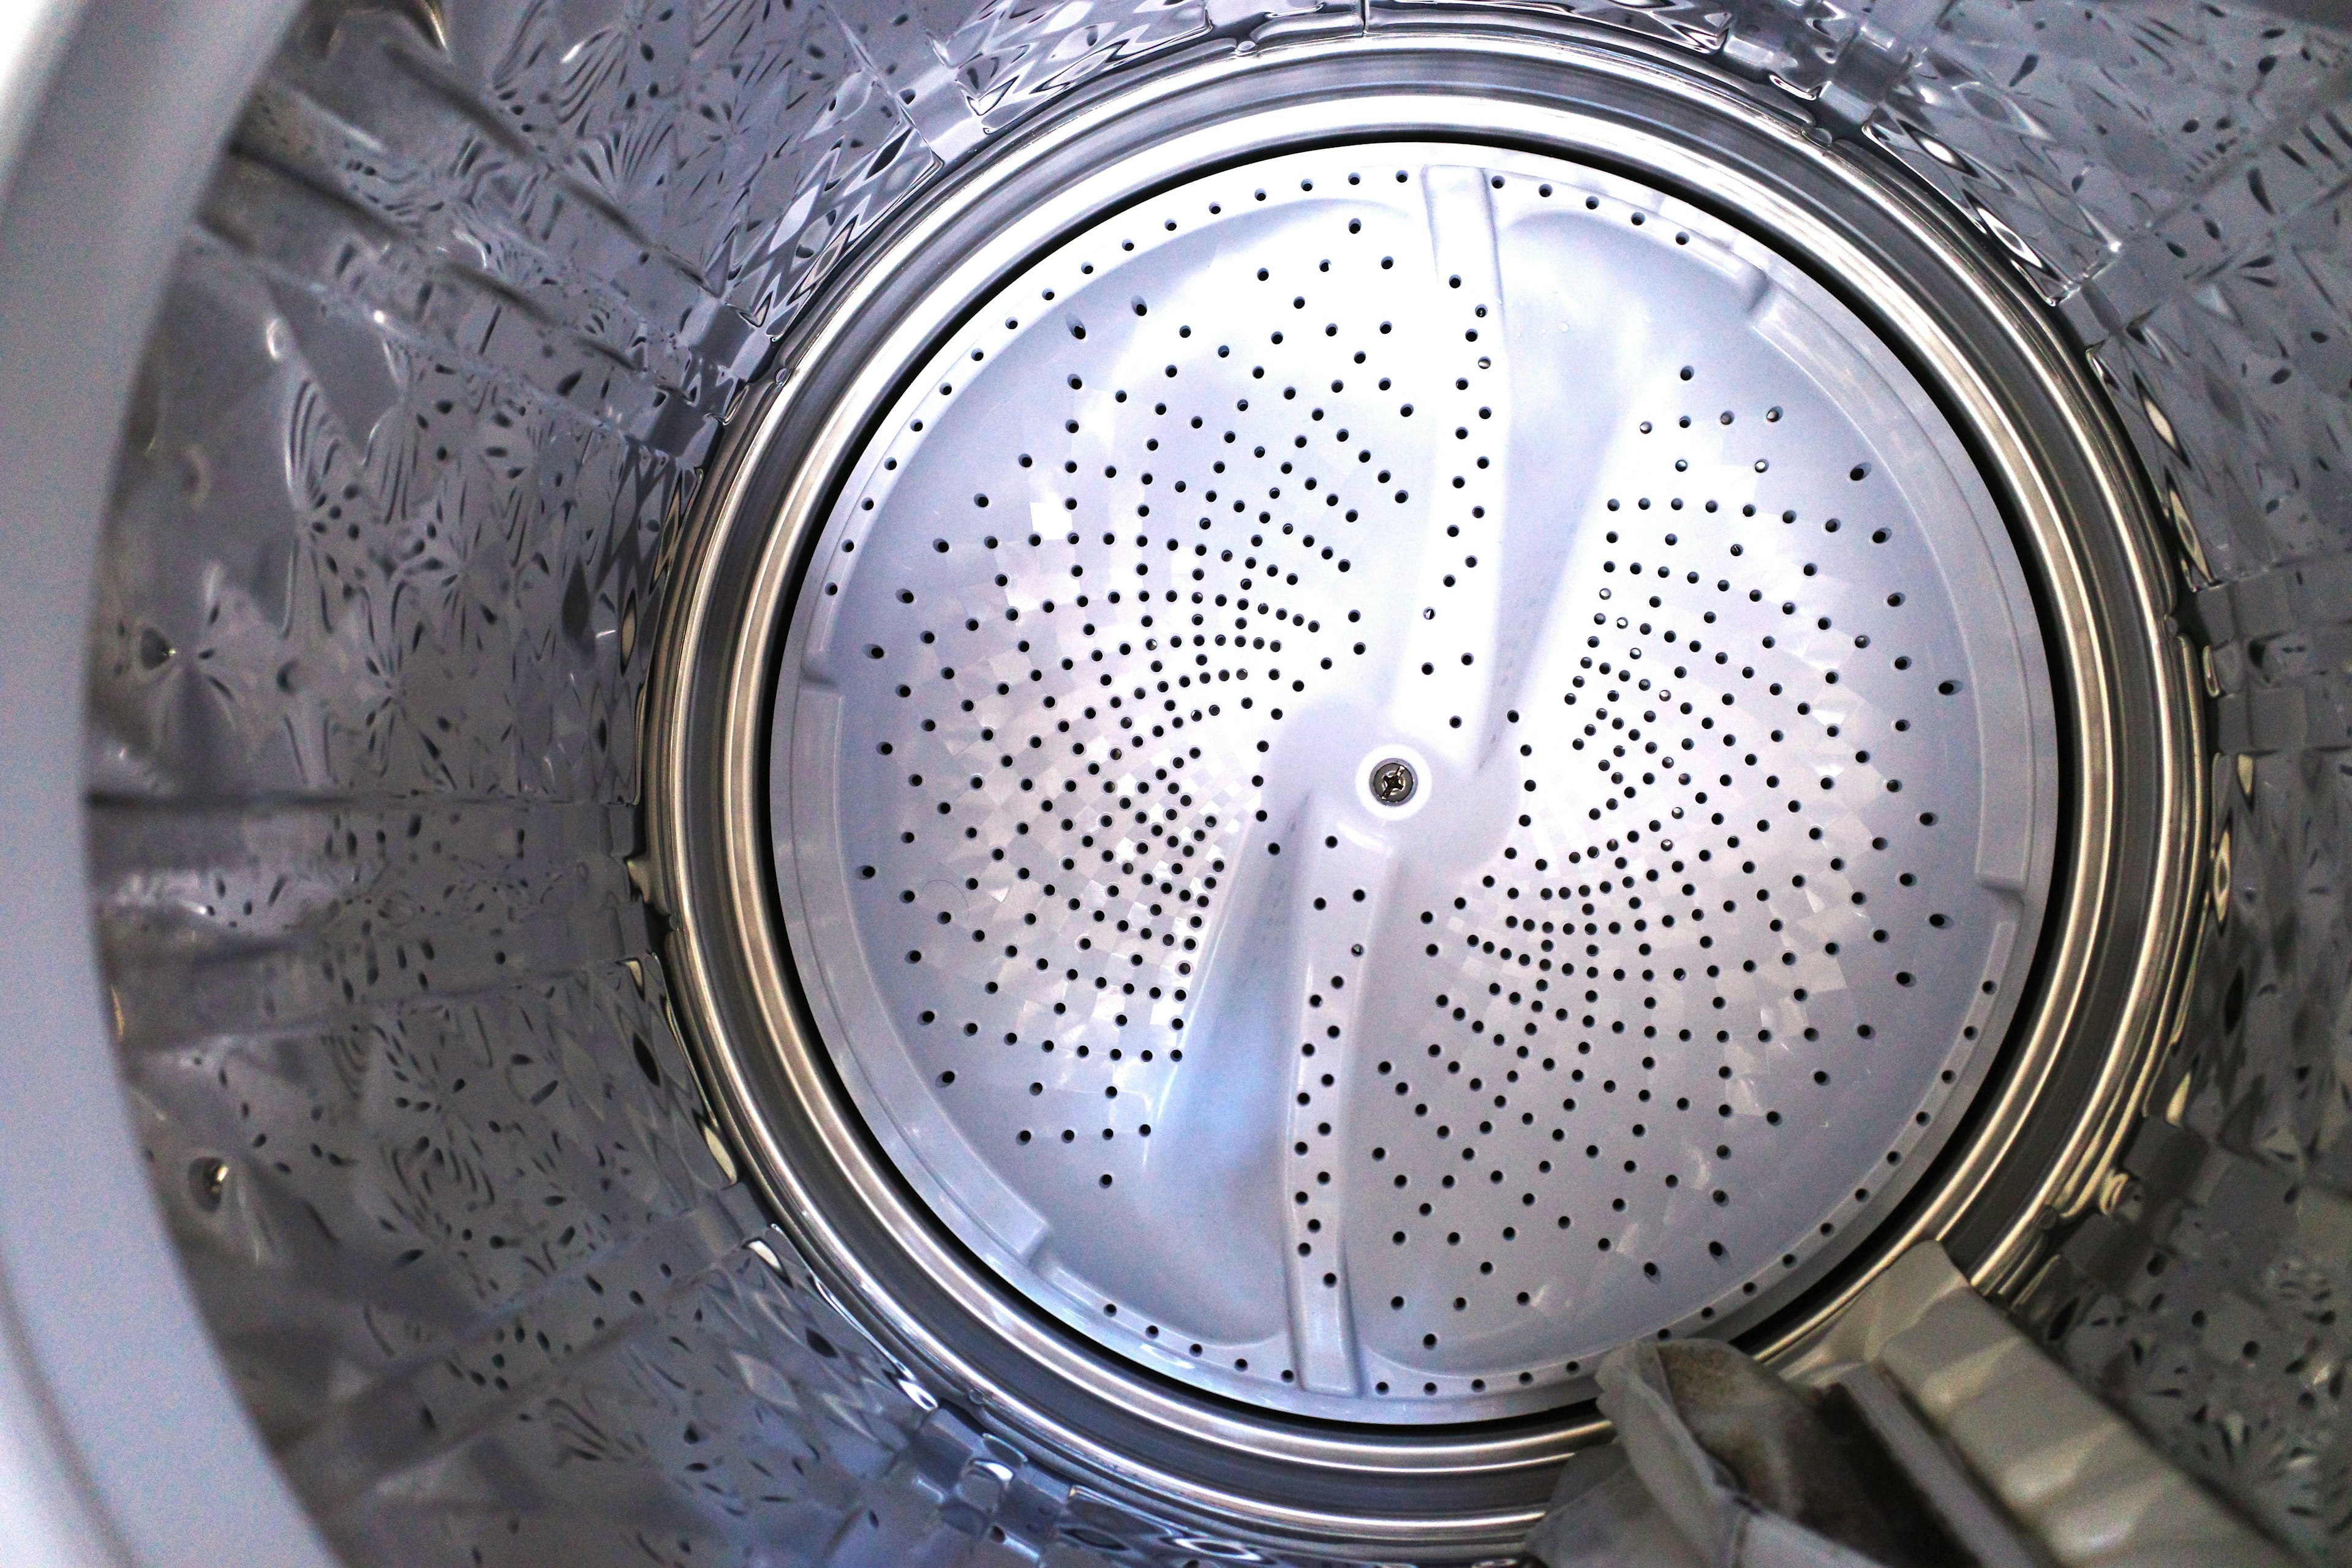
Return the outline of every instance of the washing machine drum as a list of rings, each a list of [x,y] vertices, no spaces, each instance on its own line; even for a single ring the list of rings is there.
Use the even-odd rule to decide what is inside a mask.
[[[1704,1337],[1790,1363],[1909,1247],[1931,1241],[2095,1379],[2085,1292],[2147,1214],[2155,1136],[2228,1140],[2175,1052],[2198,1005],[2238,1029],[2247,989],[2211,978],[2233,885],[2208,784],[2255,799],[2252,758],[2208,781],[2202,699],[2264,751],[2231,700],[2263,611],[2222,588],[2170,401],[2192,373],[2129,329],[2175,296],[2139,241],[2090,244],[1990,166],[1984,126],[2032,116],[2110,46],[2095,22],[2042,42],[2038,22],[1419,12],[927,13],[433,5],[188,23],[237,73],[87,136],[134,143],[175,112],[204,132],[144,174],[173,223],[88,284],[162,289],[152,330],[121,324],[102,471],[50,510],[104,507],[89,631],[51,707],[85,731],[84,766],[31,762],[88,836],[89,931],[58,932],[67,973],[103,981],[86,1072],[122,1079],[75,1135],[121,1168],[111,1202],[226,1478],[176,1542],[157,1492],[104,1526],[141,1561],[215,1550],[241,1506],[287,1562],[323,1542],[351,1562],[1093,1560],[1438,1562],[1507,1556],[1601,1441],[1595,1371],[1617,1349]],[[4,297],[69,300],[68,133],[34,126],[7,221],[43,219]],[[58,103],[173,73],[184,36],[57,26]],[[103,1493],[154,1468],[129,1391],[66,1400]],[[20,1292],[38,1354],[66,1354],[74,1329],[62,1250]],[[2144,155],[2085,135],[2094,208]],[[22,356],[81,317],[12,313]],[[2180,575],[2221,657],[2182,651]],[[2302,1517],[2251,1479],[2236,1496],[2257,1519]]]

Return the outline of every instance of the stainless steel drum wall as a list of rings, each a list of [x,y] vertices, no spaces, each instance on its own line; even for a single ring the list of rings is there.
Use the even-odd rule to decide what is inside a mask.
[[[1346,1419],[1441,1421],[1554,1405],[1590,1387],[1587,1364],[1628,1338],[1754,1323],[1865,1236],[1968,1106],[2031,964],[2057,820],[2057,743],[2033,609],[1997,507],[1928,397],[1853,315],[1793,266],[1690,205],[1573,164],[1486,148],[1373,142],[1244,163],[1110,214],[1010,277],[935,353],[858,459],[815,549],[785,653],[772,768],[782,897],[809,1001],[844,1078],[897,1164],[963,1241],[1046,1311],[1146,1366],[1255,1404]],[[1374,770],[1402,754],[1416,787],[1393,806],[1369,796]]]

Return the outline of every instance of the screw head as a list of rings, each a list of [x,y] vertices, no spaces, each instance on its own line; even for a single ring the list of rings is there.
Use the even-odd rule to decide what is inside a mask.
[[[1370,775],[1369,787],[1373,799],[1381,805],[1391,806],[1402,805],[1411,800],[1417,789],[1417,777],[1411,764],[1400,758],[1387,758],[1374,764]]]

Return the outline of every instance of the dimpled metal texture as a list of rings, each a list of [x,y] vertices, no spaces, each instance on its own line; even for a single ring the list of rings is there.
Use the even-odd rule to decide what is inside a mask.
[[[1427,1422],[1557,1404],[1612,1344],[1750,1321],[1864,1233],[1967,1100],[2012,1001],[2047,877],[2054,744],[2038,636],[1998,513],[1930,403],[1850,311],[1756,242],[1648,189],[1546,159],[1396,144],[1284,156],[1200,180],[1125,210],[1031,263],[942,345],[860,457],[820,541],[784,658],[774,769],[786,921],[822,1033],[873,1131],[945,1223],[1035,1305],[1143,1363],[1218,1393],[1300,1413]],[[1373,778],[1395,760],[1418,786],[1391,805]]]

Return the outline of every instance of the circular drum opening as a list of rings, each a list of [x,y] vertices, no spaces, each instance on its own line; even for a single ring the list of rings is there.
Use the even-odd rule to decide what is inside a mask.
[[[817,1038],[898,1177],[1026,1305],[1145,1370],[1248,1405],[1341,1421],[1453,1423],[1547,1408],[1587,1393],[1589,1364],[1626,1340],[1754,1323],[1842,1258],[1906,1190],[1970,1102],[2032,963],[2056,830],[2057,744],[2039,626],[2000,511],[1954,431],[1894,353],[1818,282],[1737,228],[1630,179],[1496,146],[1376,141],[1246,161],[1116,210],[1026,262],[948,332],[862,447],[815,542],[777,675],[772,781],[781,908]]]
[[[2135,474],[2074,361],[1994,258],[1882,174],[1683,68],[1573,38],[1402,32],[1122,78],[1010,138],[898,217],[808,314],[780,379],[737,416],[677,553],[648,713],[648,826],[676,996],[747,1168],[826,1286],[919,1380],[1044,1466],[1215,1541],[1465,1558],[1514,1545],[1569,1451],[1595,1436],[1591,1367],[1629,1339],[1701,1333],[1788,1352],[1914,1238],[1934,1237],[1995,1289],[2032,1262],[2037,1227],[2095,1181],[2154,1042],[2189,883],[2198,804],[2185,691]]]

